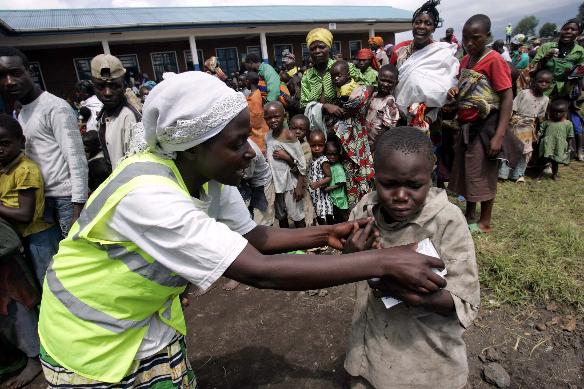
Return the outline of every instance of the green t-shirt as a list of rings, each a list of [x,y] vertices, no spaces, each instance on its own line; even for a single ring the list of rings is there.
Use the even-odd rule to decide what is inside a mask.
[[[348,201],[347,196],[345,192],[345,186],[332,190],[329,194],[330,198],[332,202],[337,208],[342,209],[348,209]],[[332,179],[330,185],[333,186],[347,181],[345,171],[340,163],[336,163],[331,165],[331,173]]]

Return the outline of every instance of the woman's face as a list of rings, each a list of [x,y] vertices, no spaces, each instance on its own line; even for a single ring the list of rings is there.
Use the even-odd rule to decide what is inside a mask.
[[[244,171],[249,165],[251,161],[255,156],[255,153],[247,140],[250,133],[249,109],[244,109],[216,136],[197,147],[197,157],[195,162],[198,173],[209,179],[215,180],[223,184],[228,185],[237,186],[243,177]]]
[[[412,31],[414,43],[418,45],[426,44],[430,43],[432,38],[432,34],[435,30],[434,23],[432,16],[427,13],[422,13],[415,18],[412,25]]]
[[[326,64],[328,61],[330,48],[324,43],[320,41],[315,41],[310,44],[309,48],[310,56],[314,65],[317,66],[322,64]]]
[[[573,23],[567,23],[562,29],[560,33],[560,36],[559,41],[562,43],[569,43],[567,44],[574,42],[579,33],[579,28],[577,24]]]

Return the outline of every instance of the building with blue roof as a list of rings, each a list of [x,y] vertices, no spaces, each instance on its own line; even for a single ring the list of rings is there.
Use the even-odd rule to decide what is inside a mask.
[[[216,56],[225,72],[231,74],[239,70],[243,58],[250,53],[257,53],[267,62],[280,65],[283,51],[287,50],[295,54],[298,62],[309,58],[305,42],[306,33],[314,27],[330,28],[334,36],[332,52],[350,59],[360,48],[367,47],[368,36],[381,35],[387,43],[394,43],[394,33],[410,29],[412,12],[388,6],[291,6],[231,6],[197,7],[117,8],[32,10],[0,10],[0,44],[18,47],[29,57],[36,80],[45,89],[63,97],[70,94],[76,81],[90,78],[90,59],[99,53],[110,53],[119,57],[132,75],[139,78],[145,74],[151,79],[160,80],[163,72],[170,71],[178,72],[201,68],[205,59]]]

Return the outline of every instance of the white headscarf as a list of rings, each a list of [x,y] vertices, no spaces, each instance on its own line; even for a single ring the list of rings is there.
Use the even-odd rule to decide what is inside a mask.
[[[143,113],[142,122],[137,124],[132,130],[129,154],[145,150],[150,150],[174,159],[174,152],[184,151],[202,143],[218,134],[236,116],[247,107],[247,102],[243,94],[236,92],[217,78],[203,72],[195,71],[177,74],[164,80],[152,89],[143,107]]]

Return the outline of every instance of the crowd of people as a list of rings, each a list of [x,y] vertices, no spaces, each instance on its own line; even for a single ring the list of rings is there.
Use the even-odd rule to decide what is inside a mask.
[[[18,372],[6,384],[21,387],[43,371],[49,387],[95,387],[106,382],[116,387],[197,387],[187,356],[182,296],[190,283],[203,292],[223,275],[233,280],[224,287],[232,290],[240,282],[262,288],[304,290],[360,281],[345,366],[353,388],[464,388],[469,374],[462,334],[475,318],[480,305],[478,276],[472,234],[490,233],[498,182],[510,180],[522,184],[529,168],[539,180],[549,165],[553,181],[560,178],[560,166],[583,158],[584,48],[576,42],[582,32],[580,22],[571,18],[561,28],[558,39],[529,48],[506,30],[506,41],[491,41],[491,20],[481,13],[465,22],[460,43],[450,27],[439,41],[433,35],[442,22],[435,0],[428,0],[412,17],[412,38],[392,46],[376,35],[351,61],[331,56],[333,33],[322,27],[307,32],[310,66],[298,66],[294,53],[286,52],[279,70],[250,53],[242,63],[245,71],[227,77],[214,56],[206,61],[203,71],[164,74],[162,82],[128,80],[128,74],[117,57],[102,53],[91,60],[91,80],[76,83],[74,105],[34,85],[25,54],[13,47],[0,47],[0,93],[15,109],[0,115],[0,227],[3,242],[0,260],[0,373]],[[344,253],[315,258],[305,250],[330,246]],[[466,203],[464,215],[446,193],[463,197]],[[397,299],[400,304],[389,308],[380,297]],[[422,247],[428,238],[435,254]],[[444,277],[432,271],[445,268]]]

